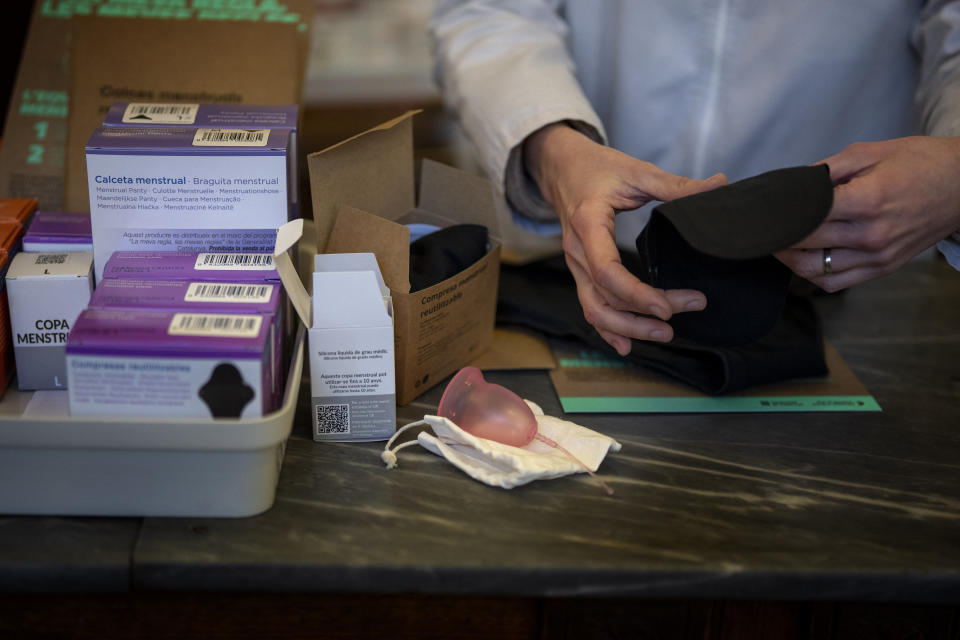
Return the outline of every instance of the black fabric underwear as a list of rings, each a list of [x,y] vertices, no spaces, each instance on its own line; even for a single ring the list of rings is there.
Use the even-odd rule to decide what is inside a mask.
[[[659,205],[652,214],[650,221],[636,241],[641,263],[635,274],[644,282],[661,289],[696,289],[707,295],[707,308],[700,312],[676,314],[670,321],[675,335],[707,345],[728,346],[749,344],[770,332],[783,311],[791,276],[790,270],[770,254],[790,246],[810,234],[825,218],[832,204],[832,185],[826,164],[776,170],[719,188]]]
[[[817,377],[827,374],[819,318],[810,301],[803,297],[787,295],[781,316],[771,331],[753,343],[730,347],[708,346],[678,336],[670,344],[634,340],[628,360],[670,376],[706,394],[719,395],[759,385],[800,377]],[[522,266],[502,265],[500,277],[496,322],[530,327],[552,337],[578,340],[613,357],[620,357],[584,318],[576,292],[575,283],[562,258],[557,257]],[[636,256],[625,254],[625,265],[636,267]]]
[[[832,185],[826,165],[776,170],[708,192],[658,205],[637,241],[638,255],[622,254],[623,264],[643,281],[662,289],[698,289],[708,297],[705,311],[674,314],[670,321],[675,337],[669,344],[634,340],[628,359],[678,379],[705,393],[715,395],[794,378],[826,375],[820,319],[809,300],[789,293],[791,272],[770,254],[808,236],[825,218],[832,203]],[[497,322],[526,325],[553,337],[574,338],[609,354],[616,353],[584,319],[573,279],[560,257],[533,264],[501,267]]]
[[[412,292],[419,291],[441,282],[465,269],[486,255],[488,248],[488,232],[485,226],[473,224],[458,224],[442,228],[419,238],[410,244],[410,259],[409,276]]]

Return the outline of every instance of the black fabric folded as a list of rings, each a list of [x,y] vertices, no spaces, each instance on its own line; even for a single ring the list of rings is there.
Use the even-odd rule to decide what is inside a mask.
[[[703,311],[677,314],[670,320],[675,336],[714,346],[733,346],[753,342],[771,331],[783,312],[791,276],[790,270],[772,256],[737,260],[719,258],[699,251],[687,243],[667,217],[654,211],[648,224],[636,240],[640,264],[635,273],[641,280],[659,289],[694,289],[703,292],[709,302]]]
[[[819,317],[809,300],[788,294],[792,273],[770,254],[804,239],[825,219],[832,205],[833,187],[826,164],[775,170],[710,191],[668,202],[656,207],[647,226],[637,239],[638,255],[621,254],[624,265],[646,283],[661,289],[697,289],[708,297],[705,311],[675,314],[670,320],[675,338],[668,344],[634,340],[629,359],[678,379],[707,394],[722,394],[792,378],[822,376],[827,372]],[[497,321],[529,326],[555,337],[576,338],[600,350],[615,353],[584,319],[573,279],[559,258],[533,265],[502,268]]]
[[[773,329],[783,311],[791,278],[791,271],[770,254],[793,244],[810,234],[825,218],[832,204],[832,184],[826,164],[775,170],[713,190],[661,204],[654,211],[648,224],[636,240],[641,263],[636,275],[645,282],[659,289],[697,289],[706,295],[708,304],[704,312],[677,314],[671,321],[675,336],[712,346],[744,345],[759,339]]]
[[[677,338],[666,344],[634,340],[628,360],[670,376],[704,393],[712,395],[726,394],[759,385],[801,377],[814,377],[826,374],[820,323],[816,311],[807,299],[791,295],[786,297],[783,310],[773,327],[765,336],[749,344],[727,347],[703,345],[685,338]],[[552,258],[522,266],[502,265],[499,286],[497,322],[530,327],[552,337],[578,340],[600,351],[619,357],[584,318],[576,293],[575,283],[561,258]],[[623,254],[624,264],[633,270],[638,268],[635,255]]]
[[[487,254],[488,244],[488,232],[485,226],[473,224],[458,224],[442,228],[419,238],[410,245],[409,277],[412,291],[418,291],[439,283],[460,272]]]
[[[688,243],[701,252],[725,259],[746,259],[766,256],[788,247],[810,234],[824,219],[832,206],[833,188],[827,164],[773,170],[715,189],[660,204],[655,210],[669,219]]]

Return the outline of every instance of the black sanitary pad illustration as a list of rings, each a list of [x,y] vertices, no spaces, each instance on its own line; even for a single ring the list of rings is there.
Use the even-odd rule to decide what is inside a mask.
[[[229,417],[236,418],[240,416],[246,406],[255,396],[254,390],[244,381],[240,372],[234,365],[227,363],[221,363],[215,367],[208,381],[200,388],[198,395],[208,407],[213,417]]]

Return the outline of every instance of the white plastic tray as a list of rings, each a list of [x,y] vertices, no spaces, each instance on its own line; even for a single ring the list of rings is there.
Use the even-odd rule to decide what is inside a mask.
[[[303,368],[305,328],[300,326],[295,340],[283,403],[278,411],[256,419],[189,419],[84,417],[75,418],[49,410],[38,416],[23,414],[34,393],[8,388],[0,404],[0,514],[243,517],[263,512],[272,506],[287,437],[292,427]]]

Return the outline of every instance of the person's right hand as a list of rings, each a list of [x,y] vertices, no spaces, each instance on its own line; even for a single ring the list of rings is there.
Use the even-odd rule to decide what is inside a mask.
[[[643,283],[622,265],[615,240],[614,219],[617,212],[635,209],[653,200],[665,201],[726,185],[726,177],[720,173],[705,180],[696,180],[665,172],[656,166],[595,142],[583,134],[562,123],[555,123],[538,130],[526,139],[523,151],[525,168],[535,180],[545,199],[556,209],[562,228],[562,244],[568,266],[576,282],[578,295],[586,320],[595,327],[601,337],[623,356],[630,352],[632,339],[670,342],[674,333],[667,321],[675,312],[704,310],[707,302],[702,292],[691,290],[660,290]]]

